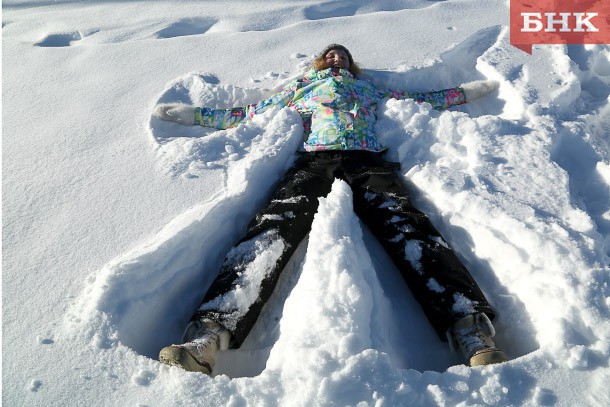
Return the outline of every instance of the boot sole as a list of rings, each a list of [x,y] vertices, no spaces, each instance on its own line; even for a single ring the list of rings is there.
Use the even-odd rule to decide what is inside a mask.
[[[174,346],[170,346],[162,349],[159,355],[159,361],[170,366],[176,366],[188,371],[194,372],[198,372],[210,375],[212,370],[210,365],[206,363],[199,363],[187,350]]]
[[[474,354],[470,359],[469,364],[470,367],[487,365],[501,363],[508,361],[508,358],[505,353],[497,349],[487,349]]]

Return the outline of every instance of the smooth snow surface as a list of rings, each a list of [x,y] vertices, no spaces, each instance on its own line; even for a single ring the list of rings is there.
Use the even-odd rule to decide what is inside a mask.
[[[6,405],[50,406],[71,405],[364,406],[383,405],[610,406],[610,46],[535,46],[531,56],[509,45],[508,0],[284,1],[46,1],[10,0],[3,2],[2,27],[3,49],[3,400]],[[470,369],[439,340],[386,254],[353,212],[349,187],[339,180],[322,199],[309,238],[302,243],[243,348],[221,353],[213,378],[172,368],[155,361],[160,348],[177,340],[228,252],[294,158],[304,133],[299,115],[290,109],[272,109],[248,123],[227,131],[183,127],[150,117],[155,104],[179,101],[223,108],[257,102],[303,72],[315,53],[331,42],[345,44],[364,69],[364,76],[380,87],[416,91],[438,89],[484,78],[500,81],[500,91],[469,104],[442,113],[409,100],[381,103],[377,130],[391,160],[398,161],[418,207],[427,213],[476,278],[498,313],[496,343],[510,356],[510,363]],[[260,278],[266,259],[262,257],[245,278]],[[408,260],[418,267],[418,242],[411,241]],[[430,289],[445,289],[431,279]]]

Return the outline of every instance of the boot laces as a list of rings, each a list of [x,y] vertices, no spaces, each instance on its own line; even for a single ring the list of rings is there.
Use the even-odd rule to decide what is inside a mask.
[[[201,320],[195,320],[190,322],[185,330],[183,337],[184,344],[201,352],[210,351],[215,352],[218,350],[226,350],[228,347],[230,335],[228,331],[221,325],[211,320],[205,319]]]
[[[455,324],[453,331],[453,336],[457,346],[468,359],[478,352],[484,349],[495,349],[495,345],[491,338],[493,335],[493,329],[489,320],[484,314],[480,313],[467,316]]]

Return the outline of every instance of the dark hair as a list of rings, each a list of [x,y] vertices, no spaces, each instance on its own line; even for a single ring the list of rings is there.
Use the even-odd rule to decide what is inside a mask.
[[[339,44],[330,44],[321,51],[312,63],[312,68],[317,71],[318,71],[330,68],[326,62],[326,55],[332,50],[342,50],[347,54],[350,65],[348,71],[355,76],[359,75],[361,72],[361,70],[357,63],[354,62],[351,54],[347,48]]]

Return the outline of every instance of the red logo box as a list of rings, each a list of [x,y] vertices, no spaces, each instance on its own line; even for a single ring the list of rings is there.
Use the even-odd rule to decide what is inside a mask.
[[[510,44],[526,52],[532,54],[532,44],[610,44],[610,0],[510,0]]]

